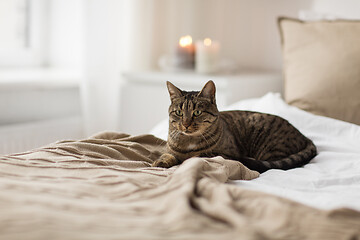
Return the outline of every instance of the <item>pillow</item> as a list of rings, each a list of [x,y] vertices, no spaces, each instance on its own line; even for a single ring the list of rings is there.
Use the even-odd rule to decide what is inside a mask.
[[[283,54],[284,72],[284,96],[287,103],[316,114],[330,117],[346,121],[360,125],[360,21],[343,20],[306,22],[295,19],[281,17],[278,21],[281,37]]]

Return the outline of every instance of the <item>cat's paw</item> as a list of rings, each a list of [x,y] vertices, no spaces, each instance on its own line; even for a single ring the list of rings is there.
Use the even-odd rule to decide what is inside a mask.
[[[159,167],[166,168],[170,168],[172,165],[169,164],[169,162],[159,159],[160,160],[156,160],[152,165],[152,167]]]
[[[152,166],[155,167],[169,168],[177,164],[177,160],[173,155],[165,153],[159,159],[154,162],[153,162]]]

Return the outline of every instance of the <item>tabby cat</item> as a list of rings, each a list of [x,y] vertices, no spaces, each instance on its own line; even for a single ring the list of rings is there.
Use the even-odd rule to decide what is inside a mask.
[[[216,104],[215,93],[216,92],[214,81],[208,81],[200,92],[194,91],[187,92],[179,89],[167,81],[167,85],[171,100],[171,104],[169,108],[169,131],[167,145],[167,152],[154,162],[153,166],[167,168],[181,163],[188,158],[196,156],[203,157],[208,157],[221,156],[226,159],[237,160],[249,168],[257,171],[261,173],[270,169],[288,169],[302,166],[310,161],[317,153],[316,147],[311,140],[307,138],[286,120],[278,116],[258,112],[244,111],[227,111],[219,112]]]

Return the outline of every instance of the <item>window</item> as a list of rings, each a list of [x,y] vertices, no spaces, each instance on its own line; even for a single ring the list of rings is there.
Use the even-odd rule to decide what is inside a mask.
[[[0,0],[0,67],[29,66],[39,66],[43,64],[44,58],[44,28],[46,13],[46,0]]]

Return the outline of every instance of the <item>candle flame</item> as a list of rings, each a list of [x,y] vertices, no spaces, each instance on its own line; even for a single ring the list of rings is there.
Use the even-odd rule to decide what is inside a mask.
[[[181,47],[185,47],[191,45],[192,43],[192,39],[190,35],[186,35],[186,36],[181,37],[179,41],[179,43]]]
[[[204,45],[206,46],[210,46],[212,42],[210,38],[205,38],[204,41]]]

